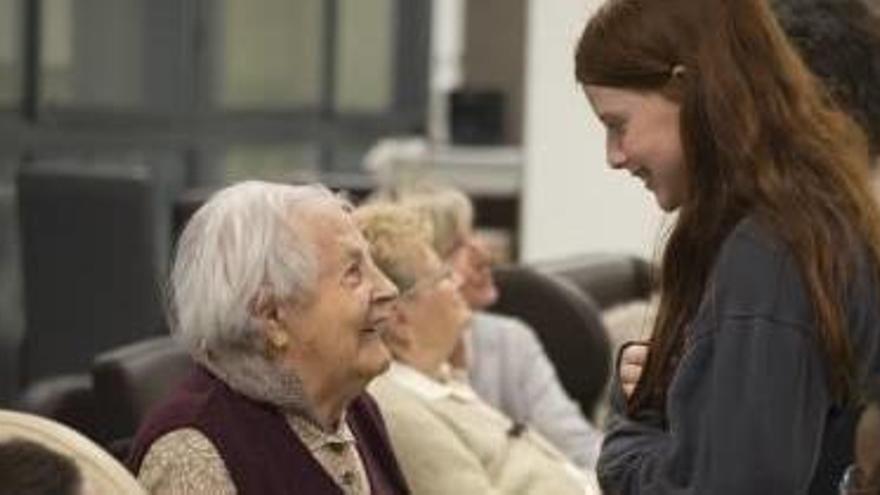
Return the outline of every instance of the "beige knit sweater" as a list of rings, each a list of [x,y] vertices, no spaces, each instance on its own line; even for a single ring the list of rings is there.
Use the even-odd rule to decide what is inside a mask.
[[[579,494],[598,494],[594,474],[579,470],[546,440],[527,428],[517,434],[511,434],[512,422],[500,412],[479,399],[468,385],[455,380],[445,383],[436,382],[412,369],[395,364],[389,372],[375,379],[368,389],[379,404],[400,464],[414,495],[435,495],[552,494],[556,495]]]

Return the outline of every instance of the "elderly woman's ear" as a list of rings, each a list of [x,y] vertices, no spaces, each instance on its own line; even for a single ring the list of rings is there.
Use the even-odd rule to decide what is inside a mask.
[[[258,326],[265,334],[265,336],[272,349],[278,351],[285,349],[289,341],[289,335],[284,326],[282,321],[283,311],[278,302],[277,298],[273,297],[267,290],[261,289],[251,302],[249,309],[252,317],[258,322]]]

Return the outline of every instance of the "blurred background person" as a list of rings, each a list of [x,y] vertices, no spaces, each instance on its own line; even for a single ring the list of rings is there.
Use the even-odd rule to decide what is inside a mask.
[[[493,256],[474,230],[474,206],[463,192],[448,186],[424,182],[383,195],[377,201],[388,200],[414,210],[430,223],[432,231],[431,245],[440,258],[456,272],[461,281],[460,292],[474,313],[470,323],[471,331],[463,333],[451,362],[464,371],[472,387],[486,401],[516,421],[533,427],[583,468],[594,469],[602,436],[601,432],[588,421],[579,407],[564,390],[556,371],[533,329],[519,319],[486,311],[500,296],[492,274]]]
[[[199,365],[174,393],[150,413],[135,440],[130,460],[142,483],[153,493],[257,494],[316,493],[377,494],[408,493],[375,403],[363,391],[370,380],[387,368],[391,355],[380,337],[397,291],[372,262],[366,242],[350,218],[349,206],[321,186],[296,186],[246,181],[221,190],[194,214],[181,235],[171,277],[170,318],[174,335]]]
[[[74,462],[69,458],[34,442],[18,439],[13,439],[0,442],[0,489],[5,493],[19,495],[87,495],[83,488],[82,477]]]
[[[33,414],[0,409],[0,493],[13,495],[106,495],[125,494],[137,495],[146,493],[125,467],[97,444],[79,432],[62,423]]]
[[[770,4],[781,25],[808,67],[821,81],[836,103],[855,120],[866,134],[873,163],[876,190],[877,184],[877,158],[880,153],[880,17],[875,7],[864,0],[771,0]]]
[[[512,419],[486,402],[452,372],[449,361],[473,314],[462,297],[461,280],[457,272],[443,262],[431,247],[431,225],[415,211],[387,203],[364,206],[355,212],[355,217],[369,243],[377,264],[399,288],[401,295],[395,307],[385,337],[395,359],[388,372],[369,385],[387,421],[393,444],[413,491],[420,494],[489,493],[517,494],[534,493],[572,494],[595,493],[591,471],[582,471],[539,433]]]

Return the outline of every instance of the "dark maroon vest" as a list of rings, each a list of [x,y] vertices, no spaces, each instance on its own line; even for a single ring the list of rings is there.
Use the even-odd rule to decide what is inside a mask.
[[[217,449],[240,495],[266,495],[291,493],[326,494],[343,494],[341,490],[287,424],[282,414],[273,406],[252,400],[234,391],[203,368],[198,367],[171,395],[150,413],[135,437],[128,464],[136,473],[151,444],[163,435],[175,429],[194,428],[206,435]],[[398,465],[377,406],[367,394],[363,394],[352,402],[346,414],[347,422],[357,441],[357,447],[365,467],[373,495],[408,494],[409,490]]]

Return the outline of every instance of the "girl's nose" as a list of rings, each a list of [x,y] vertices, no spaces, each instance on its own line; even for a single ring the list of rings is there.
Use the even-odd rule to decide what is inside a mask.
[[[616,170],[624,167],[626,163],[626,156],[620,148],[616,147],[609,147],[607,151],[607,162],[611,168]]]

